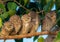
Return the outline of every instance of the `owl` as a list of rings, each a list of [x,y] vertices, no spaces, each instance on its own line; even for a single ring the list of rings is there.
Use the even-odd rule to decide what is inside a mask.
[[[32,11],[28,14],[31,18],[32,27],[30,33],[32,33],[36,32],[40,23],[40,17],[36,12]]]
[[[14,28],[12,23],[8,21],[9,22],[5,22],[2,28],[1,34],[2,33],[4,35],[10,35],[13,30],[13,28]]]
[[[20,33],[21,34],[27,34],[30,30],[32,26],[31,23],[31,17],[27,14],[26,14],[21,17],[22,23],[22,29]]]
[[[14,15],[10,17],[9,21],[13,24],[14,28],[14,32],[12,33],[16,32],[16,34],[20,31],[21,27],[21,23],[22,25],[20,16],[16,15]]]
[[[56,14],[53,10],[52,12],[46,14],[44,20],[43,18],[42,30],[43,31],[50,31],[52,27],[56,24]]]

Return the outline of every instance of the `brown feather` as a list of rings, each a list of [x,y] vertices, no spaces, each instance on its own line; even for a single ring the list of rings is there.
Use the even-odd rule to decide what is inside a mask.
[[[32,25],[31,31],[29,32],[33,33],[37,30],[40,23],[40,19],[39,15],[35,12],[31,11],[28,15],[30,15],[32,19],[31,21]]]
[[[44,21],[43,19],[42,31],[50,31],[50,30],[56,23],[56,14],[53,10],[53,12],[47,13],[45,16]]]

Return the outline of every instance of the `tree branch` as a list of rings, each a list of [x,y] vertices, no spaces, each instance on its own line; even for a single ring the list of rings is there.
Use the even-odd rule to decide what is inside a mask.
[[[47,32],[38,32],[32,33],[21,35],[17,35],[13,36],[15,35],[11,36],[0,36],[0,39],[17,39],[26,38],[34,36],[45,35],[56,35],[58,33],[56,32],[49,32],[45,31]]]
[[[30,11],[30,10],[26,8],[19,3],[15,0],[13,1],[16,2],[19,6],[20,7],[24,8],[25,10]]]

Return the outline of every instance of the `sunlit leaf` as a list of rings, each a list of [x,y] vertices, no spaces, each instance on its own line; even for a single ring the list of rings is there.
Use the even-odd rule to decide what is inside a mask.
[[[2,18],[0,18],[0,29],[2,26]]]
[[[42,37],[38,38],[38,41],[36,42],[44,42],[44,38]]]

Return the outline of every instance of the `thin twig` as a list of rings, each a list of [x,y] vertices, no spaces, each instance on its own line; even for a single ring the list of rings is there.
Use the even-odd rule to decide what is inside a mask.
[[[39,32],[31,33],[23,35],[17,35],[13,36],[15,35],[11,36],[0,36],[0,39],[18,39],[30,37],[34,36],[45,35],[56,35],[58,33],[56,32],[51,32],[45,31],[47,32],[43,31],[45,32]]]
[[[43,15],[44,10],[39,11],[41,12],[35,12],[39,14],[40,13],[42,13]]]
[[[15,0],[13,1],[16,2],[19,6],[20,7],[21,7],[27,10],[27,11],[31,11],[30,10],[26,8],[19,3]]]

